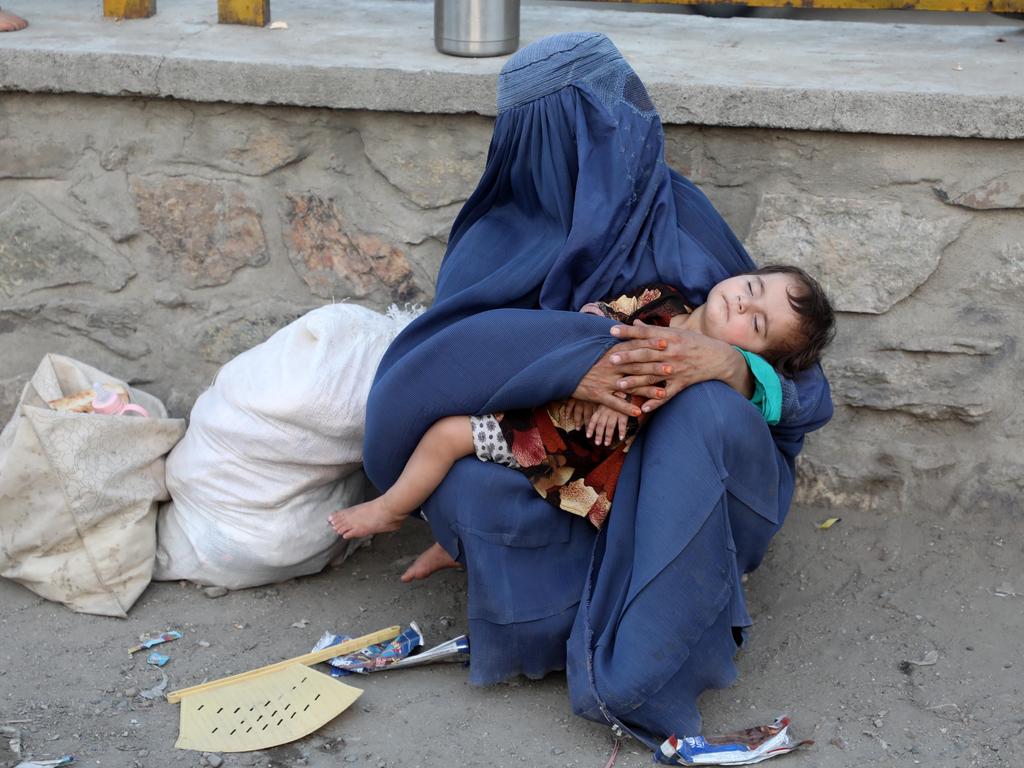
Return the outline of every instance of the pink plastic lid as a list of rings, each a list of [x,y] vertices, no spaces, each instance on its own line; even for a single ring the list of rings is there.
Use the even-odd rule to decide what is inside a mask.
[[[122,408],[123,404],[118,394],[104,387],[99,383],[94,383],[93,388],[95,394],[92,404],[94,412],[101,413],[118,413]]]

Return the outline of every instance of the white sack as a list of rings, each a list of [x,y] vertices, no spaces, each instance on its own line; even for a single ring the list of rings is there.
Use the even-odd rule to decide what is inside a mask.
[[[0,434],[0,573],[48,599],[61,602],[78,612],[123,617],[150,581],[154,560],[157,501],[167,499],[163,457],[185,432],[184,420],[169,418],[160,400],[96,369],[67,357],[47,354],[24,390],[11,420]],[[121,384],[127,388],[132,401],[146,408],[151,418],[64,412],[51,409],[47,403],[91,388],[94,382]]]
[[[275,582],[320,571],[329,561],[344,559],[358,543],[342,541],[326,522],[330,513],[363,500],[366,481],[361,469],[366,400],[378,363],[390,342],[414,315],[392,309],[387,316],[354,304],[335,304],[315,309],[223,366],[212,385],[195,403],[186,435],[167,459],[166,480],[172,500],[159,514],[156,580],[186,579],[235,589]]]

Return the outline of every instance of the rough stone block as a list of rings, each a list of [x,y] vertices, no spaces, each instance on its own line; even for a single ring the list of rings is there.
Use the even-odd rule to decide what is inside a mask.
[[[842,198],[828,198],[806,195],[764,194],[758,207],[748,244],[757,261],[792,263],[805,268],[823,282],[839,311],[881,314],[909,295],[929,278],[938,265],[943,249],[956,238],[966,224],[966,216],[952,216],[934,220],[915,215],[896,202]]]
[[[1004,340],[966,337],[930,336],[907,339],[890,339],[879,344],[878,349],[888,351],[902,351],[914,353],[957,354],[973,356],[983,356],[994,355],[1004,350],[1005,344]]]
[[[201,326],[198,337],[198,348],[202,358],[210,363],[221,365],[267,339],[277,331],[312,309],[315,306],[297,307],[276,305],[262,306],[241,310],[232,310],[208,319]]]
[[[243,109],[233,109],[223,113],[214,113],[195,104],[193,125],[182,145],[179,161],[204,164],[220,169],[251,176],[263,176],[305,158],[310,152],[308,144],[309,127],[305,124],[297,124],[285,115],[275,119]]]
[[[887,412],[902,412],[926,421],[957,420],[971,424],[981,422],[991,411],[991,393],[986,394],[980,391],[979,383],[986,377],[972,377],[957,367],[895,355],[879,355],[872,358],[849,358],[826,366],[835,403],[849,406]]]
[[[83,216],[92,224],[107,233],[115,243],[125,242],[140,233],[140,225],[135,205],[128,188],[127,176],[122,170],[106,171],[94,159],[92,168],[79,167],[76,171],[76,176],[69,191],[71,196],[82,206]]]
[[[992,290],[1010,299],[1011,304],[1019,310],[1024,302],[1024,247],[1024,242],[1006,243],[998,251],[999,268],[983,273],[984,280]]]
[[[31,374],[27,373],[23,373],[10,378],[0,379],[0,430],[13,414],[14,407],[17,403],[25,386],[31,378]]]
[[[809,443],[807,450],[798,457],[795,496],[798,503],[828,507],[840,510],[857,509],[867,511],[875,508],[887,498],[891,498],[898,492],[900,484],[899,473],[888,468],[878,466],[870,446],[862,444],[855,438],[849,438],[843,441],[849,447],[850,457],[844,462],[835,461],[830,455],[820,460]],[[819,437],[818,441],[828,441],[827,432],[825,437]]]
[[[126,259],[90,236],[87,232],[64,222],[31,195],[22,195],[0,214],[0,288],[9,297],[20,297],[42,289],[83,284],[88,284],[110,291],[121,290],[136,273]]]
[[[66,334],[88,338],[119,356],[132,360],[138,360],[151,353],[151,347],[139,332],[144,314],[143,308],[136,303],[109,305],[99,303],[59,301],[49,303],[5,308],[0,311],[0,333],[9,324],[18,327],[28,323],[57,326]]]
[[[259,267],[269,262],[269,254],[258,210],[239,185],[228,182],[212,181],[194,177],[135,177],[130,179],[130,188],[135,198],[141,223],[173,262],[174,268],[189,289],[228,283],[236,271],[246,266]]]
[[[404,251],[386,242],[379,236],[364,233],[347,222],[334,200],[322,198],[312,193],[289,195],[286,216],[289,227],[286,237],[288,254],[296,270],[313,293],[321,298],[338,299],[349,297],[366,298],[379,301],[422,301],[425,295],[416,282],[412,267]]]
[[[60,114],[64,105],[44,102],[22,94],[6,94],[0,105],[0,178],[20,179],[61,177],[73,168],[80,158],[85,140],[64,122],[54,119],[55,113]]]
[[[941,200],[955,206],[978,210],[1024,208],[1024,171],[1010,170],[978,183],[960,181],[937,186],[935,190]]]
[[[375,169],[421,208],[436,208],[467,199],[483,172],[492,125],[485,119],[461,120],[388,115],[375,117],[371,125],[364,126],[361,131],[366,156]]]

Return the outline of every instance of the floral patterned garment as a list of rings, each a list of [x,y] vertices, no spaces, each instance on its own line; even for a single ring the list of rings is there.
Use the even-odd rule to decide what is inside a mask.
[[[607,446],[597,446],[585,435],[585,423],[576,423],[569,414],[568,401],[557,401],[536,408],[514,410],[495,415],[513,456],[541,496],[560,509],[587,518],[597,529],[602,526],[610,510],[618,477],[640,422],[637,418],[630,418],[626,438]],[[588,308],[625,324],[631,324],[637,320],[650,325],[667,326],[671,317],[692,312],[676,288],[662,283],[642,287],[609,301],[590,304]],[[638,405],[643,399],[635,398]]]

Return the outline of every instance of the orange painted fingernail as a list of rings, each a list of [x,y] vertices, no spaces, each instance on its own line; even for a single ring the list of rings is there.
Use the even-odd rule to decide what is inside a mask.
[[[667,365],[662,367],[664,368],[662,369],[664,374],[668,375],[672,373],[672,367]]]
[[[638,408],[635,407],[631,409],[631,412],[633,416],[639,416],[641,412]]]
[[[664,398],[665,394],[664,390],[659,389],[657,390],[656,391],[656,397],[660,399]]]
[[[661,351],[662,350],[666,349],[668,343],[664,340],[659,340],[658,343],[658,347]]]

